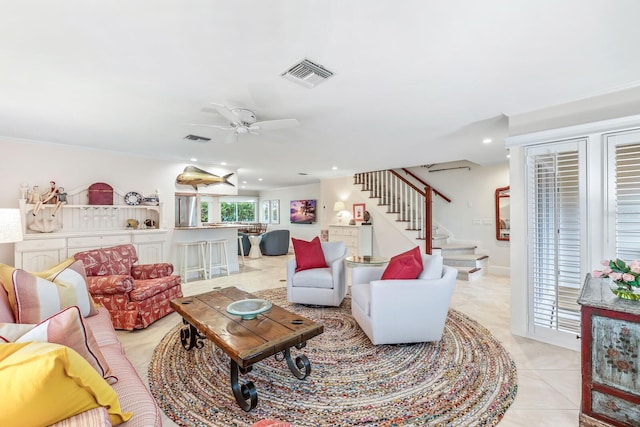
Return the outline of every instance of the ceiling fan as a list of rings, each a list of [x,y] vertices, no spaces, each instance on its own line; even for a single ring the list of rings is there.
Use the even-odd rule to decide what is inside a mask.
[[[251,134],[258,135],[260,130],[272,130],[299,126],[299,122],[295,119],[281,119],[275,120],[257,121],[255,113],[248,109],[242,108],[229,108],[223,105],[212,103],[213,108],[206,107],[201,111],[208,112],[216,112],[229,121],[229,125],[191,124],[194,126],[200,126],[232,131],[224,143],[230,143],[237,142],[238,135]]]

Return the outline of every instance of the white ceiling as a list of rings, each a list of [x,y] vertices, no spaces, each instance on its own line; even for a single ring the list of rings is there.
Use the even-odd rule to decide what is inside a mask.
[[[509,116],[638,85],[639,78],[640,2],[633,0],[375,0],[191,0],[187,1],[143,0],[109,1],[69,0],[0,0],[0,135],[13,138],[96,147],[185,162],[195,156],[203,167],[226,161],[250,191],[313,182],[321,178],[350,175],[355,172],[463,160],[484,164],[505,160],[504,141]],[[238,144],[223,144],[227,132],[187,125],[191,123],[227,124],[218,114],[201,112],[211,102],[254,110],[259,120],[297,118],[300,127],[240,137]],[[333,71],[336,75],[311,90],[280,77],[282,72],[305,57]],[[189,133],[213,138],[208,144],[189,142],[183,138]],[[481,144],[484,137],[494,138],[492,144]]]

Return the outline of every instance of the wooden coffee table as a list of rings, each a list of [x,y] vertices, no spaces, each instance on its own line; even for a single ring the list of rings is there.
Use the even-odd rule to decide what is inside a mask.
[[[231,359],[230,366],[231,387],[237,402],[243,410],[249,411],[257,406],[257,390],[251,381],[239,384],[238,373],[246,374],[251,371],[253,364],[273,355],[279,361],[285,360],[293,375],[300,379],[306,378],[312,368],[306,355],[299,355],[293,360],[290,352],[291,348],[301,349],[305,347],[307,340],[324,332],[323,325],[275,305],[268,311],[258,315],[254,320],[243,320],[239,317],[226,312],[226,307],[234,301],[257,298],[252,294],[233,287],[229,287],[199,295],[171,300],[171,307],[182,316],[185,326],[180,333],[181,343],[186,350],[204,347],[203,339],[208,339],[227,354]]]

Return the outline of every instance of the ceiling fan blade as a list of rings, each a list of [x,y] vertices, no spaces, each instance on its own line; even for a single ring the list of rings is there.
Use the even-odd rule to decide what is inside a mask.
[[[234,130],[235,128],[230,126],[226,126],[216,125],[205,124],[191,123],[190,126],[194,126],[207,127],[224,130]]]
[[[271,120],[255,122],[250,126],[255,130],[269,130],[287,128],[299,126],[298,120],[294,119],[281,119],[277,120]]]
[[[254,129],[266,130],[270,130],[286,128],[296,127],[301,124],[295,119],[279,119],[277,120],[271,120],[255,122],[252,126],[254,126]]]
[[[216,104],[212,103],[211,105],[214,106],[215,110],[222,116],[227,119],[231,123],[240,123],[240,119],[229,109],[225,106],[220,104]]]

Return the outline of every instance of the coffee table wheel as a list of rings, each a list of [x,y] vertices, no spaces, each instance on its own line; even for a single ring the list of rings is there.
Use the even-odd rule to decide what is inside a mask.
[[[239,370],[244,374],[251,371],[253,367],[249,366],[248,368],[240,369],[235,361],[231,360],[230,366],[231,374],[231,384],[233,393],[237,402],[242,409],[247,413],[257,406],[258,400],[258,394],[253,382],[249,381],[243,384],[239,384],[238,376]]]

